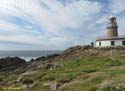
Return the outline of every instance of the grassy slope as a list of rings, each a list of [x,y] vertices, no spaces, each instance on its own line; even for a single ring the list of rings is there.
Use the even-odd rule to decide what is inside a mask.
[[[31,74],[25,77],[30,78],[37,82],[37,84],[28,90],[24,90],[27,91],[51,91],[49,87],[47,86],[43,86],[44,83],[56,83],[61,82],[65,83],[60,89],[59,91],[96,91],[96,89],[98,89],[99,84],[101,84],[104,80],[119,79],[125,80],[125,79],[121,78],[125,75],[125,60],[124,62],[125,57],[113,58],[114,59],[103,57],[92,57],[84,59],[83,59],[71,61],[66,61],[63,63],[64,65],[63,67],[55,68],[57,69],[43,71],[35,73],[36,74]],[[15,76],[12,76],[12,78],[5,78],[9,80],[14,79]],[[22,91],[24,91],[23,89]]]

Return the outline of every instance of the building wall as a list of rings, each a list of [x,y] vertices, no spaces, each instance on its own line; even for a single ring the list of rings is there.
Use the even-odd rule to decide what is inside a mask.
[[[125,45],[122,45],[122,41],[125,41],[125,39],[121,40],[107,40],[97,41],[96,43],[96,47],[107,47],[113,46],[111,45],[111,41],[114,41],[115,43],[114,47],[115,46],[124,46],[125,48]],[[99,42],[101,42],[101,46],[99,44]]]

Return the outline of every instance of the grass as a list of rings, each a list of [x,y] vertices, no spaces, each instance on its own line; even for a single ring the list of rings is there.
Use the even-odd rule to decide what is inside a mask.
[[[125,67],[125,63],[122,58],[118,59],[119,58],[112,58],[114,59],[103,57],[92,57],[88,58],[77,60],[61,62],[65,65],[62,67],[60,67],[52,70],[40,71],[36,73],[30,75],[31,78],[35,81],[37,81],[37,84],[33,86],[33,87],[28,90],[21,90],[24,91],[51,91],[49,87],[50,86],[43,86],[44,83],[52,83],[50,82],[61,83],[59,82],[63,83],[62,87],[60,87],[60,91],[97,91],[97,88],[98,90],[100,84],[105,80],[110,79],[114,77],[118,77],[123,76],[125,75],[125,70],[121,69],[119,69],[111,70],[112,67],[121,67],[119,66]],[[12,76],[11,78],[9,77],[6,78],[6,80],[11,81],[18,77],[16,76]]]
[[[125,75],[125,70],[109,70],[111,71],[108,71],[106,72],[112,75]]]

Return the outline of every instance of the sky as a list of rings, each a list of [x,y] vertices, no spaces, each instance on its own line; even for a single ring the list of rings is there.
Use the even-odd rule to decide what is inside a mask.
[[[0,50],[63,50],[69,47],[79,45],[86,45],[92,43],[90,42],[95,42],[96,38],[100,37],[105,36],[107,32],[106,29],[108,22],[108,17],[112,14],[116,16],[117,18],[118,23],[119,27],[119,35],[125,35],[125,4],[125,0],[0,0]]]

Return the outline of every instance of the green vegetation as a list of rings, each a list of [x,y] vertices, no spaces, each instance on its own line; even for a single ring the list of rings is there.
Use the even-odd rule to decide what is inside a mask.
[[[47,70],[43,71],[40,71],[32,74],[26,75],[24,76],[25,80],[22,81],[27,84],[31,83],[31,84],[35,82],[36,84],[35,83],[32,87],[25,90],[23,89],[20,91],[51,91],[50,85],[56,83],[60,84],[59,88],[59,91],[125,91],[125,76],[124,78],[125,72],[125,61],[121,58],[122,59],[114,58],[113,59],[106,57],[92,57],[83,59],[68,61],[64,61],[61,63],[65,66]],[[14,78],[17,79],[17,76],[12,76],[10,80],[10,77],[7,77],[5,80],[11,81],[13,79],[14,81]],[[1,76],[0,78],[0,82],[3,81],[2,78],[5,78]],[[123,85],[118,85],[121,84]]]

